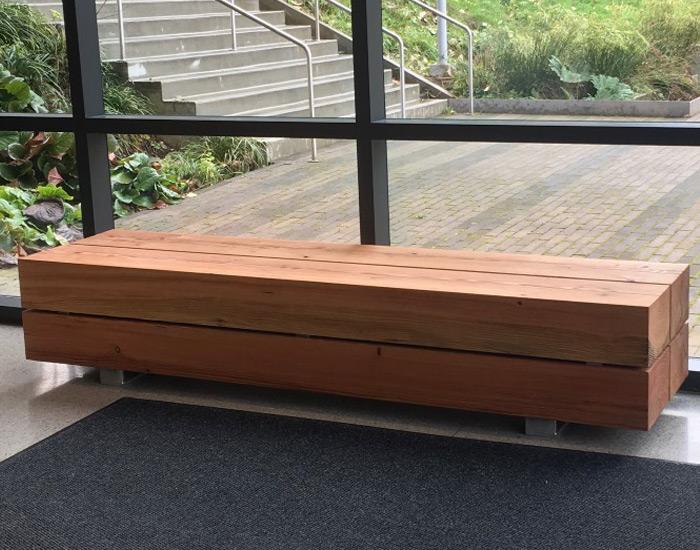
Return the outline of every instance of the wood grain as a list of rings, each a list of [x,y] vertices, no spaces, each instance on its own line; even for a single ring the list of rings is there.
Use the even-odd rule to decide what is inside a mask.
[[[689,318],[689,265],[681,264],[534,255],[525,255],[457,250],[443,250],[298,241],[242,238],[210,235],[195,235],[134,231],[112,230],[76,243],[85,246],[101,246],[230,255],[392,266],[536,276],[651,284],[671,286],[670,336],[677,334]]]
[[[366,264],[464,271],[478,271],[519,275],[529,275],[670,285],[688,270],[688,265],[676,264],[534,255],[525,255],[459,250],[446,250],[314,242],[204,235],[193,235],[137,231],[111,230],[75,243],[81,246],[100,246],[244,256]]]
[[[686,323],[672,341],[670,347],[671,358],[670,369],[670,395],[671,397],[677,393],[688,375],[689,341],[689,328]]]
[[[54,311],[351,339],[643,367],[650,366],[670,341],[671,292],[667,286],[655,284],[375,265],[341,263],[79,245],[49,250],[20,260],[20,281],[24,307]]]
[[[27,357],[35,360],[208,379],[247,384],[314,391],[460,409],[545,418],[595,425],[642,429],[650,429],[668,400],[670,353],[667,349],[651,368],[635,369],[526,358],[293,336],[234,330],[33,311],[24,311],[24,326]],[[75,345],[76,335],[80,335],[80,345]]]

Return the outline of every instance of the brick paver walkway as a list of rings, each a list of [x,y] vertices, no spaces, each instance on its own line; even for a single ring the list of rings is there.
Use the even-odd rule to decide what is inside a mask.
[[[692,263],[691,314],[691,354],[700,355],[700,209],[700,148],[477,143],[463,144],[408,142],[390,144],[390,188],[393,243],[401,245],[679,262]],[[354,144],[340,144],[321,150],[322,161],[315,165],[300,157],[248,174],[202,192],[179,205],[159,211],[141,213],[119,222],[120,227],[148,230],[266,236],[293,239],[350,242],[358,242],[356,173]]]

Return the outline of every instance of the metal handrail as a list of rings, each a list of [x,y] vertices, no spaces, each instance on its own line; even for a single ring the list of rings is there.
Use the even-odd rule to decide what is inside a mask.
[[[123,7],[122,0],[117,0],[117,13],[119,32],[119,39],[120,55],[121,61],[126,61],[126,54],[125,31],[124,24]]]
[[[303,49],[306,56],[307,66],[308,96],[309,109],[311,118],[315,118],[315,105],[314,86],[313,63],[311,50],[305,42],[286,32],[276,27],[272,24],[240,7],[236,6],[233,1],[221,0],[212,0],[232,10],[232,19],[233,49],[236,49],[235,30],[235,13],[246,17],[255,23],[263,27],[293,43]],[[117,0],[118,14],[120,34],[120,47],[122,60],[126,60],[124,24],[122,0]],[[316,161],[318,156],[317,153],[317,140],[314,138],[311,145],[311,160]]]
[[[469,82],[470,104],[470,113],[474,115],[474,94],[473,71],[473,51],[474,35],[472,29],[463,23],[436,9],[426,4],[420,0],[408,0],[429,12],[451,23],[466,32],[468,36]]]
[[[393,38],[398,42],[400,59],[399,65],[400,95],[400,106],[402,118],[406,118],[406,104],[405,81],[405,47],[404,42],[398,34],[382,26],[382,32],[387,35]],[[320,0],[315,0],[314,8],[316,40],[320,40]],[[324,0],[347,14],[352,14],[352,9],[335,0]]]

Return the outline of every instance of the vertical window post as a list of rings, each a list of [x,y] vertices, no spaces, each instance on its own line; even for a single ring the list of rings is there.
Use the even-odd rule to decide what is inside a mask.
[[[390,226],[388,184],[387,141],[372,139],[371,124],[386,118],[383,56],[382,7],[380,0],[352,0],[353,51],[356,123],[359,127],[359,136],[357,143],[360,231],[362,244],[390,245]]]
[[[85,123],[86,119],[104,114],[100,50],[95,1],[63,0],[63,12],[65,28],[73,116],[75,123],[75,141],[83,220],[84,236],[90,236],[114,227],[108,155],[107,136],[103,134],[88,133]]]

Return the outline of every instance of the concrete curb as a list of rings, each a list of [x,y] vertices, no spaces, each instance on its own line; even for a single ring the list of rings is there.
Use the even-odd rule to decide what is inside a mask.
[[[565,100],[511,99],[475,99],[475,111],[483,113],[524,114],[539,115],[619,116],[630,117],[685,118],[700,114],[700,97],[690,101],[655,101],[643,100],[621,101]],[[465,98],[453,98],[448,100],[449,105],[455,112],[462,113],[469,112],[469,100]]]

